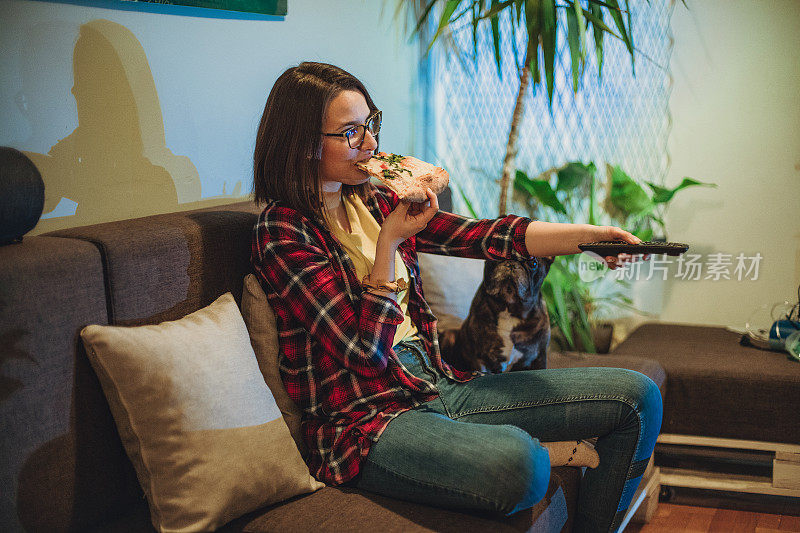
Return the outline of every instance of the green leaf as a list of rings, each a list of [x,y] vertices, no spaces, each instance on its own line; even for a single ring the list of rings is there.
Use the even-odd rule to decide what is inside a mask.
[[[631,231],[631,233],[643,241],[651,241],[653,237],[654,233],[652,228],[647,228],[643,229],[635,230]]]
[[[493,41],[494,57],[497,68],[499,78],[502,79],[501,45],[499,25],[499,20],[497,15],[490,20]],[[497,0],[492,0],[492,4],[496,4]]]
[[[654,221],[661,227],[663,235],[664,234],[666,234],[666,227],[664,222],[663,219],[654,215],[650,215],[649,218]]]
[[[444,8],[440,18],[437,30],[428,47],[428,52],[429,52],[434,43],[451,21],[450,18],[458,7],[462,0],[447,0],[447,3]]]
[[[475,65],[477,68],[478,60],[478,39],[477,32],[479,20],[478,3],[473,3],[471,7],[472,11],[472,22],[471,20],[472,27],[473,49],[473,57],[475,61]]]
[[[552,285],[553,291],[553,298],[555,306],[560,311],[558,315],[559,328],[561,329],[570,346],[574,346],[574,342],[572,334],[571,322],[569,319],[569,314],[567,305],[564,294],[564,288],[559,284],[557,283]]]
[[[485,13],[480,16],[480,19],[492,18],[496,18],[499,13],[513,4],[515,0],[506,0],[502,2],[498,0],[493,0],[490,9]]]
[[[643,188],[632,179],[618,166],[609,167],[611,183],[610,199],[612,204],[626,216],[635,215],[643,215],[651,211],[654,205],[650,198]]]
[[[589,5],[591,16],[586,15],[591,25],[595,43],[595,51],[598,67],[598,76],[602,78],[603,54],[603,42],[604,34],[603,13],[601,6],[593,3]]]
[[[635,47],[633,29],[632,12],[629,5],[629,0],[625,0],[627,14],[628,28],[630,44],[632,73],[635,77],[635,64],[633,51]]]
[[[653,190],[654,194],[652,200],[655,203],[667,203],[671,201],[675,193],[688,187],[695,186],[700,186],[717,187],[717,185],[712,183],[705,183],[686,177],[685,176],[681,183],[676,187],[672,189],[666,188],[650,182],[646,182],[649,187]]]
[[[566,12],[568,31],[568,40],[571,62],[571,68],[573,83],[573,91],[577,94],[580,78],[580,58],[581,54],[580,47],[580,38],[579,33],[580,31],[576,15],[574,10],[568,9]]]
[[[511,44],[514,60],[514,64],[518,72],[522,67],[520,61],[519,52],[517,46],[517,31],[516,27],[518,22],[512,15],[511,20]]]
[[[566,209],[563,204],[559,201],[555,193],[548,182],[544,180],[532,180],[523,172],[518,170],[515,175],[514,182],[515,189],[521,192],[526,193],[545,206],[549,207],[555,211],[563,214],[567,213]]]
[[[552,100],[554,89],[554,72],[556,45],[556,40],[557,20],[556,15],[555,0],[541,0],[541,42],[544,58],[544,65],[548,96],[548,100],[552,112]],[[531,29],[529,26],[529,39],[534,38],[538,33],[531,33]]]
[[[536,194],[531,184],[531,180],[523,171],[517,170],[515,174],[513,185],[516,190],[520,192],[529,194],[532,197]]]
[[[570,162],[556,172],[557,178],[556,191],[569,191],[587,182],[592,178],[595,168],[593,164],[585,165],[579,162]]]
[[[465,8],[456,15],[455,16],[451,16],[447,23],[448,26],[452,26],[458,20],[468,13],[472,12],[474,7],[481,0],[471,0],[471,3]],[[467,0],[469,4],[470,0]]]
[[[528,52],[529,60],[526,66],[530,71],[532,73],[533,85],[534,88],[541,84],[541,78],[539,65],[539,61],[538,46],[534,45]]]
[[[596,168],[594,163],[590,163],[589,167],[591,168],[590,182],[589,193],[589,206],[588,223],[592,225],[596,225],[596,219],[595,214],[597,201],[595,192],[596,182],[595,176]]]
[[[600,0],[588,0],[589,5],[590,9],[593,6],[600,6],[605,7],[611,9],[612,7],[611,5],[604,1]]]
[[[546,278],[543,282],[541,289],[541,293],[546,306],[551,323],[555,319],[556,315],[554,308],[552,304],[552,296],[551,287],[548,280]]]
[[[576,18],[578,25],[578,32],[580,47],[580,75],[582,75],[585,65],[586,47],[586,34],[587,30],[585,18],[583,14],[583,10],[580,4],[580,1],[576,1],[573,5]]]
[[[578,323],[573,323],[576,330],[582,341],[585,350],[591,353],[596,353],[597,349],[593,341],[592,333],[592,329],[585,310],[585,300],[575,286],[571,286],[570,290],[573,300],[575,309],[580,320]]]
[[[538,61],[539,35],[541,31],[541,0],[525,0],[526,25],[528,36],[525,67],[530,70],[534,84],[534,89],[540,82],[540,77]]]
[[[586,288],[586,284],[581,281],[576,271],[577,263],[573,256],[557,257],[542,285],[542,292],[550,317],[551,325],[561,331],[566,342],[566,349],[576,349],[576,335],[581,339],[586,350],[591,351],[595,348],[591,334],[591,325],[586,312],[587,304],[596,300]]]
[[[603,33],[608,33],[619,40],[623,40],[621,36],[619,35],[604,22],[603,19],[602,11],[599,11],[600,15],[596,17],[591,11],[584,10],[583,13],[584,17],[594,26],[601,29]]]
[[[626,28],[622,14],[622,10],[620,8],[617,0],[607,0],[607,4],[610,4],[609,12],[616,26],[620,33],[621,37],[625,44],[631,57],[632,68],[634,68],[634,55],[633,42],[629,32],[629,28]],[[628,13],[628,14],[630,18],[630,13]]]
[[[536,191],[533,185],[534,180],[531,180],[523,171],[517,170],[515,174],[513,185],[516,190],[522,193],[527,194],[532,198],[536,199]]]
[[[559,311],[554,304],[553,289],[553,280],[554,278],[552,274],[555,270],[551,267],[550,273],[544,280],[541,288],[541,292],[549,314],[551,322],[556,321],[559,314]]]
[[[669,202],[674,194],[674,191],[651,182],[646,182],[647,185],[652,189],[654,194],[651,200],[655,203],[665,203]]]
[[[416,25],[411,35],[416,35],[419,31],[422,25],[427,19],[431,11],[434,6],[439,0],[430,0],[430,2],[425,8],[423,12],[420,16]]]
[[[555,211],[563,214],[567,214],[566,208],[564,206],[558,199],[555,193],[548,182],[540,180],[532,180],[531,183],[535,192],[535,196],[541,203],[549,207]]]

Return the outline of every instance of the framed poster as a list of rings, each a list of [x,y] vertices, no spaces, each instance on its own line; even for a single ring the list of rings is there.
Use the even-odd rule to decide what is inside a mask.
[[[268,15],[285,16],[287,13],[287,4],[288,0],[122,0],[126,2],[138,2],[156,4],[176,5],[183,6],[204,8],[253,13]]]

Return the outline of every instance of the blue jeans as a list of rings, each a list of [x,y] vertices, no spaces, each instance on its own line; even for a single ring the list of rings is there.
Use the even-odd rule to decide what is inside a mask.
[[[578,506],[574,524],[575,531],[616,531],[629,505],[650,458],[661,425],[662,401],[659,389],[651,379],[639,372],[612,368],[547,369],[483,375],[463,384],[452,380],[435,370],[421,344],[415,341],[399,343],[394,349],[407,371],[436,385],[440,396],[393,419],[370,450],[353,484],[360,489],[402,499],[453,508],[489,510],[509,515],[532,506],[544,497],[550,477],[549,452],[539,443],[600,437],[595,444],[601,465],[587,470],[581,481]]]

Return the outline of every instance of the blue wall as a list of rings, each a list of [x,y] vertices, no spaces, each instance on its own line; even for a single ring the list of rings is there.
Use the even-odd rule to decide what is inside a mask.
[[[242,200],[251,191],[251,160],[255,132],[268,91],[280,72],[304,60],[331,62],[345,68],[364,81],[384,115],[382,149],[412,154],[415,141],[417,46],[408,43],[402,24],[394,20],[394,3],[360,0],[290,0],[285,18],[182,7],[85,0],[63,3],[22,0],[0,2],[0,144],[26,151],[42,172],[46,187],[45,215],[32,234],[61,228]]]

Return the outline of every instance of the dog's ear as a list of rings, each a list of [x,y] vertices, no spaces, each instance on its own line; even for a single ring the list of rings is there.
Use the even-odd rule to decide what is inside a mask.
[[[491,280],[492,276],[500,262],[496,261],[486,260],[484,264],[484,268],[483,277],[484,281]]]
[[[499,291],[499,285],[494,278],[494,274],[501,261],[496,261],[486,260],[485,263],[482,283],[483,287],[487,294],[493,295],[497,295]]]
[[[536,258],[538,264],[536,269],[539,274],[543,276],[546,276],[550,269],[554,261],[555,257],[553,256],[545,256],[541,257]]]

